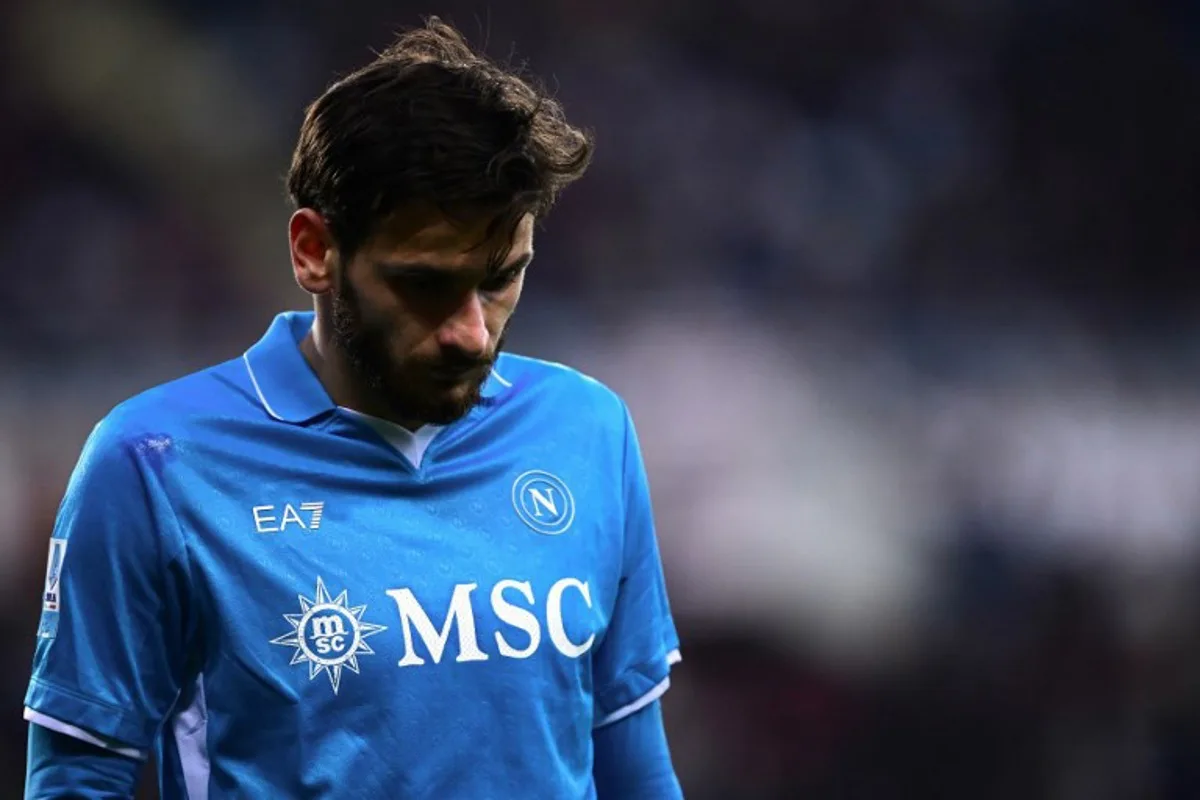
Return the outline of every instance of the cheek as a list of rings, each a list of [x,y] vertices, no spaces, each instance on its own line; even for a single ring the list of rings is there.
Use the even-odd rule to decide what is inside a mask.
[[[394,291],[388,285],[374,281],[358,281],[351,286],[355,298],[355,302],[364,321],[374,327],[379,327],[384,323],[396,317],[399,299]]]
[[[522,295],[525,277],[523,272],[514,283],[504,292],[496,298],[496,304],[498,309],[502,309],[505,319],[513,313]]]
[[[373,293],[369,298],[363,298],[360,307],[363,333],[375,341],[378,347],[385,349],[392,358],[404,358],[428,336],[431,327],[426,323],[425,317],[405,303],[404,299],[391,291]]]
[[[496,297],[486,306],[486,315],[487,327],[493,338],[503,331],[515,309],[520,296],[520,285],[518,282],[510,291]]]

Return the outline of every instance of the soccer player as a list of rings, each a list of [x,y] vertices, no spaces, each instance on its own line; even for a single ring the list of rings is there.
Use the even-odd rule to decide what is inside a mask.
[[[314,299],[315,313],[282,313],[242,356],[135,396],[112,410],[90,435],[69,483],[53,533],[34,666],[25,702],[30,731],[26,797],[132,797],[143,760],[155,753],[162,797],[177,798],[673,798],[681,795],[668,751],[659,703],[678,655],[637,438],[624,402],[603,385],[565,367],[500,352],[533,255],[534,228],[562,189],[585,173],[592,140],[565,120],[560,105],[508,70],[472,51],[456,31],[434,19],[403,36],[371,64],[332,85],[307,111],[287,181],[295,209],[288,227],[293,277]]]

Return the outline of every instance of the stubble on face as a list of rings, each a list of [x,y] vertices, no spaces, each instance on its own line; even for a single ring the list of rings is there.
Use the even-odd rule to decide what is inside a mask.
[[[487,225],[470,227],[414,215],[387,228],[352,264],[340,264],[334,289],[326,296],[329,336],[343,366],[344,380],[364,411],[400,422],[409,428],[423,424],[446,425],[468,414],[481,400],[483,387],[503,346],[509,318],[521,294],[524,266],[532,255],[533,218],[526,216],[506,243],[509,253],[499,269],[484,269],[489,243],[479,234]],[[488,340],[485,352],[474,349],[479,341],[447,334],[440,327],[463,299],[459,291],[480,292]],[[410,287],[408,280],[413,269],[438,285],[455,287],[448,290]],[[506,275],[517,276],[507,283],[499,278]]]
[[[372,405],[379,405],[387,418],[415,424],[447,425],[465,416],[481,401],[483,387],[497,358],[502,351],[507,330],[502,331],[491,353],[481,359],[444,351],[436,361],[410,356],[400,361],[392,353],[390,343],[392,333],[387,326],[364,317],[363,303],[352,283],[344,279],[332,295],[332,338],[350,372],[359,394],[368,397]],[[453,386],[434,379],[432,375],[460,372],[465,376]]]

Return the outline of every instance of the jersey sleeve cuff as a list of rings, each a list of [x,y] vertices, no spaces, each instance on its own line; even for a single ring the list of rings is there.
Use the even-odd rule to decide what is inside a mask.
[[[673,648],[662,657],[641,667],[630,670],[612,685],[596,694],[596,716],[592,729],[597,729],[614,723],[639,711],[660,698],[670,687],[670,668],[681,660],[679,648]]]
[[[24,713],[24,720],[50,730],[136,760],[145,760],[149,756],[146,752],[111,741],[78,727],[46,715],[25,706]]]
[[[30,683],[25,699],[25,718],[30,720],[30,714],[40,715],[36,722],[54,730],[121,752],[118,748],[141,754],[135,757],[144,758],[154,730],[147,723],[136,719],[126,710],[51,684],[35,677]],[[96,742],[77,735],[71,731],[44,724],[43,719],[53,720],[76,731],[91,735],[100,741]]]
[[[593,725],[593,729],[599,729],[617,722],[636,713],[660,698],[670,688],[670,680],[669,675],[643,695],[632,702],[616,710],[597,719]]]

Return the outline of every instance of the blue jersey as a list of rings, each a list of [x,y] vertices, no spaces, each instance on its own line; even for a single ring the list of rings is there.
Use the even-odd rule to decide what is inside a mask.
[[[568,368],[507,354],[499,359],[476,409],[433,435],[389,433],[387,424],[335,407],[297,347],[312,325],[312,314],[286,313],[242,357],[143,393],[115,408],[91,434],[69,484],[53,535],[26,718],[134,755],[157,754],[164,800],[219,797],[488,798],[583,798],[593,796],[591,731],[652,703],[666,688],[679,647],[666,596],[642,459],[627,409],[614,392]]]

